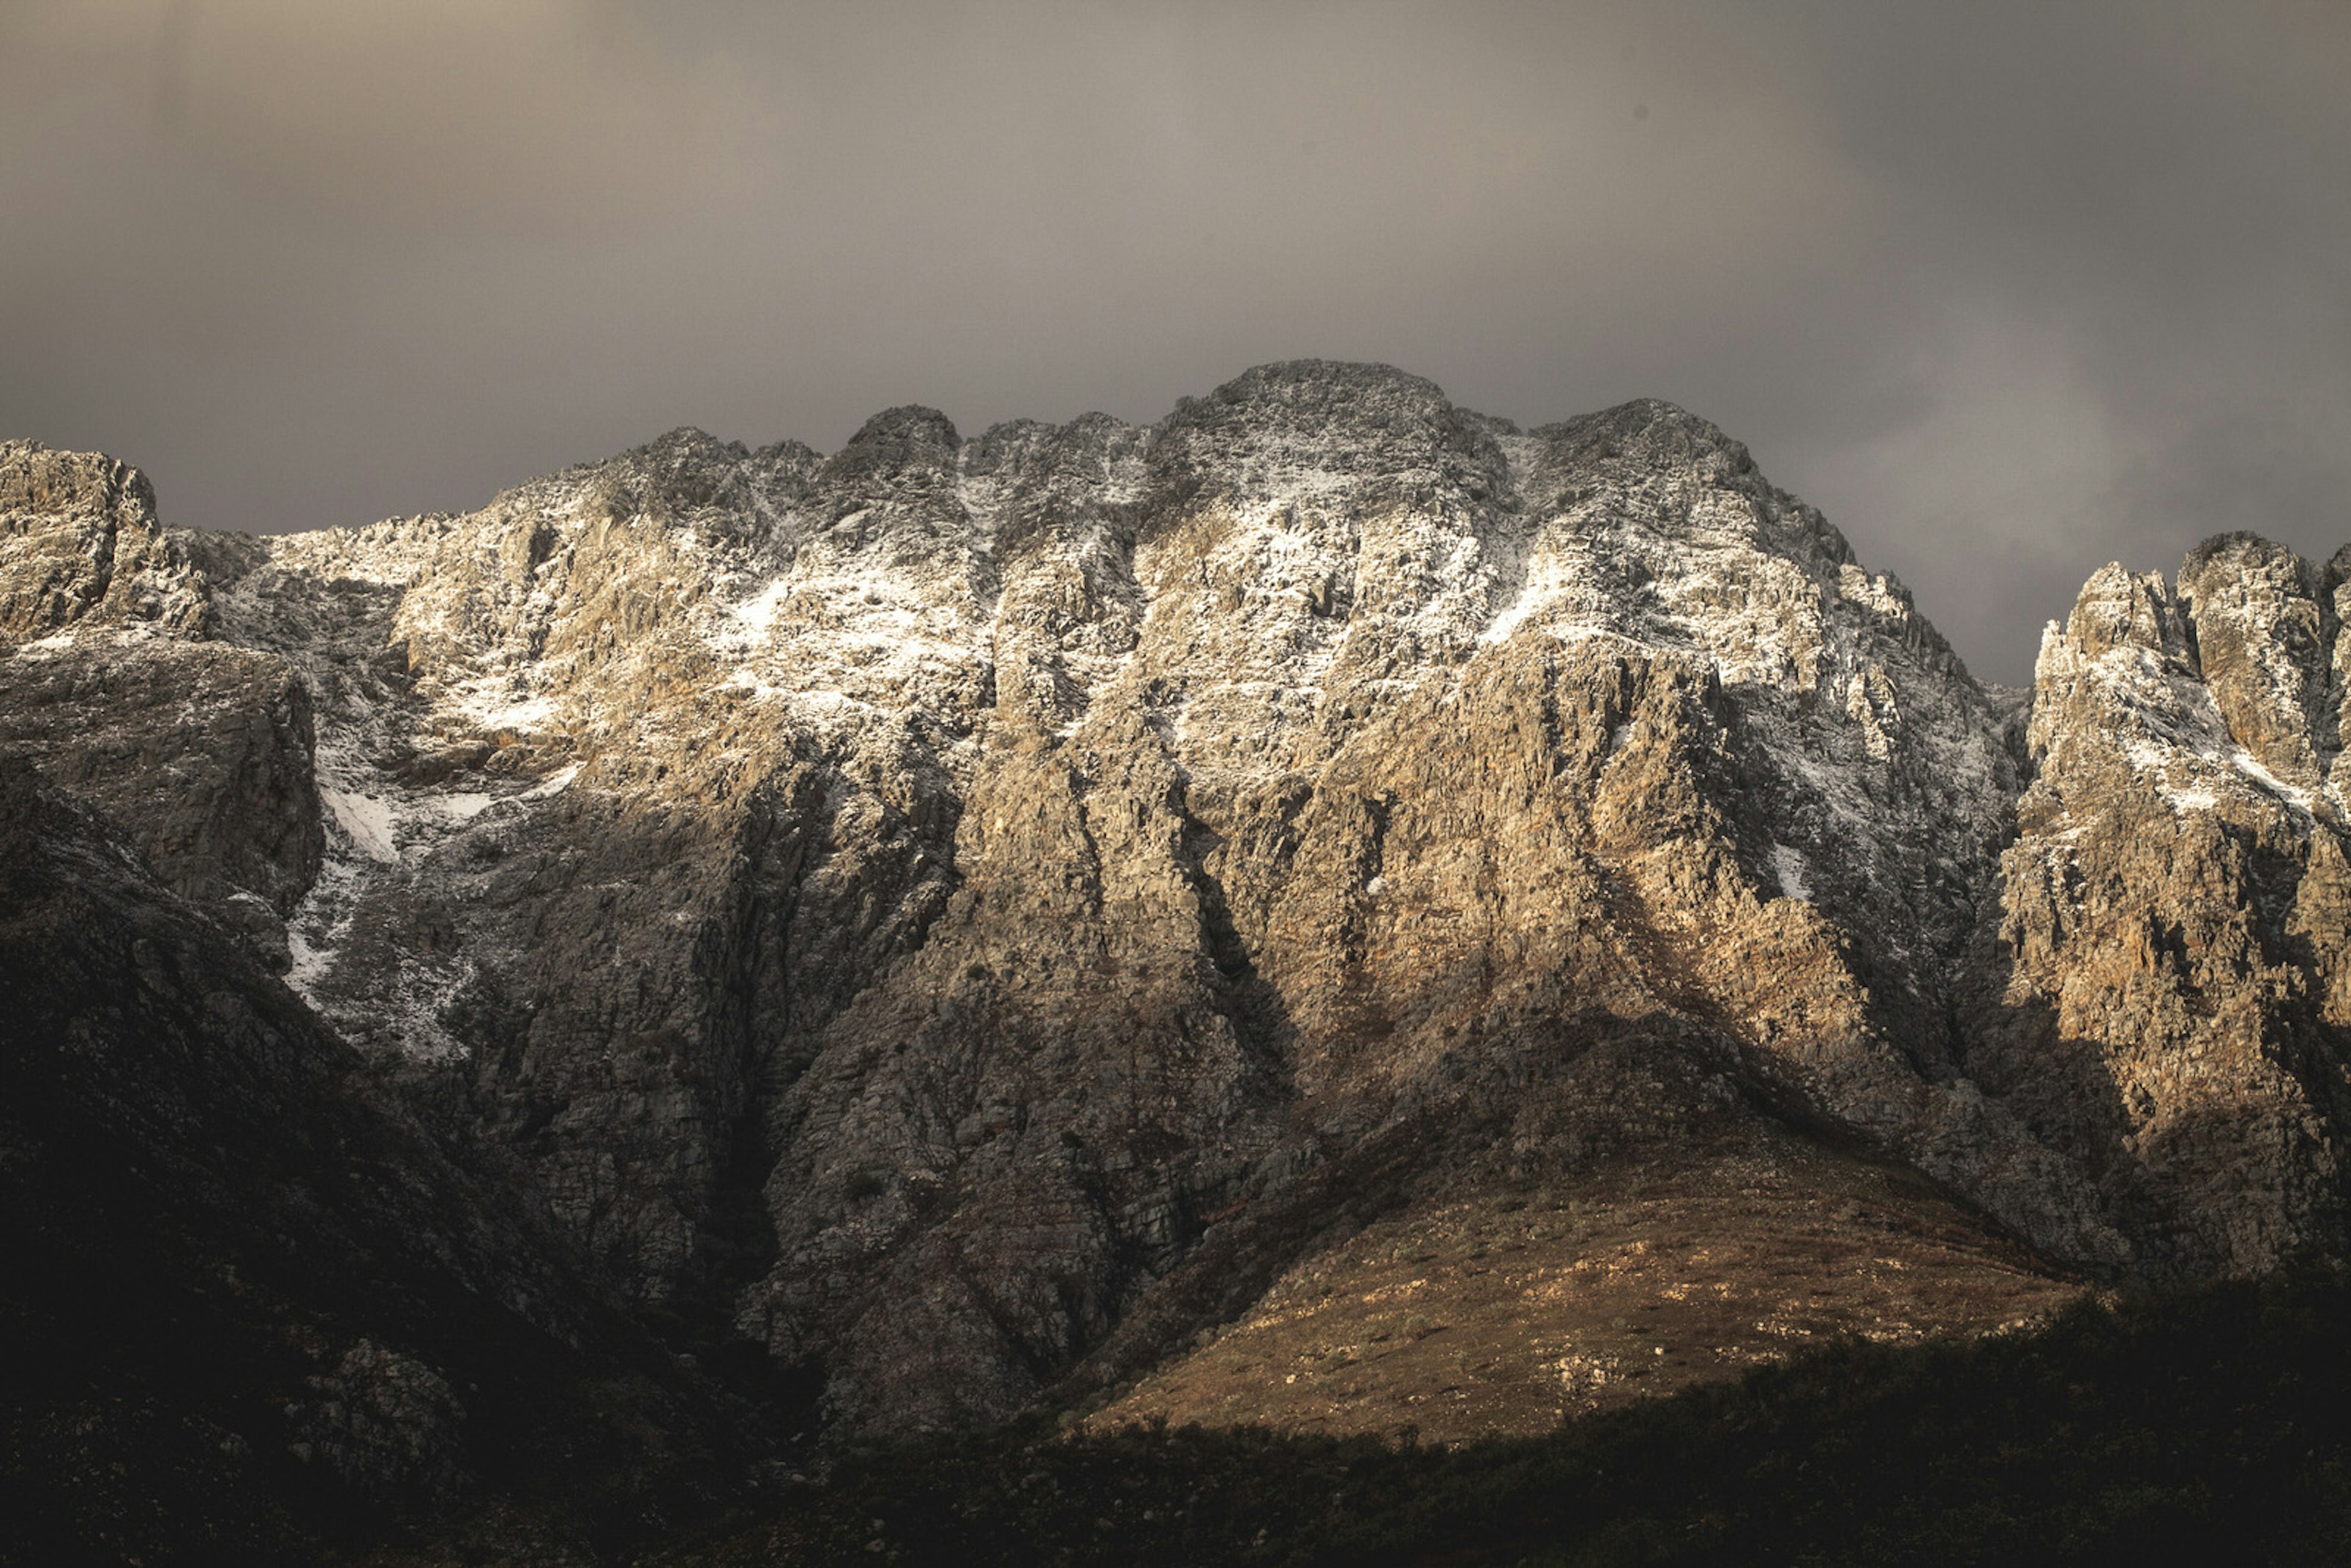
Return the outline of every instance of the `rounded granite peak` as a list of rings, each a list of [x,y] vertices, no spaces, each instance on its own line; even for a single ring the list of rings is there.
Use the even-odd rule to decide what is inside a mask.
[[[749,456],[742,443],[722,440],[695,426],[685,424],[592,467],[610,476],[631,476],[666,492],[699,492],[708,490],[712,482]],[[700,504],[707,504],[708,497],[703,496]]]
[[[694,424],[676,427],[625,455],[629,457],[670,462],[700,458],[741,457],[747,451],[740,442],[723,441]]]
[[[1479,474],[1486,488],[1498,482],[1503,462],[1494,445],[1491,421],[1456,407],[1434,382],[1383,364],[1301,360],[1259,366],[1223,384],[1204,398],[1185,398],[1153,431],[1154,465],[1179,488],[1195,486],[1246,493],[1344,478],[1416,482],[1433,476]]]
[[[1452,411],[1453,405],[1437,383],[1382,362],[1334,361],[1311,358],[1271,362],[1253,367],[1215,389],[1206,400],[1231,406],[1284,405],[1302,409],[1322,409],[1336,404],[1374,401],[1384,403],[1416,405],[1431,414]]]
[[[968,478],[998,479],[1029,485],[1052,484],[1081,491],[1100,485],[1109,468],[1139,451],[1149,441],[1149,429],[1134,426],[1102,412],[1088,412],[1061,425],[1028,418],[999,423],[967,442],[960,454],[961,471]]]
[[[854,482],[886,482],[910,476],[952,473],[963,441],[955,425],[941,410],[910,403],[893,407],[872,416],[826,464],[826,471],[841,480]]]
[[[961,444],[961,437],[952,421],[940,410],[925,405],[906,404],[887,409],[870,417],[843,448],[844,453],[852,449],[898,446],[951,453]]]
[[[1581,455],[1606,458],[1623,457],[1651,465],[1685,464],[1712,456],[1729,475],[1751,473],[1754,465],[1748,448],[1706,419],[1667,401],[1652,397],[1642,397],[1540,429],[1533,433]]]

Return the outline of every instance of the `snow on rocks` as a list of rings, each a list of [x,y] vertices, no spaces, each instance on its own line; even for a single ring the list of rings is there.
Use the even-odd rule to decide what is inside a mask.
[[[1771,847],[1771,862],[1775,875],[1783,894],[1788,898],[1800,901],[1809,901],[1812,895],[1805,875],[1806,862],[1801,852],[1786,845],[1775,841]]]

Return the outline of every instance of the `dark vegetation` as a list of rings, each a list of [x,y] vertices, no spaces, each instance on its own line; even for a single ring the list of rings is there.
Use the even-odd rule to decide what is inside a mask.
[[[735,1528],[662,1560],[674,1568],[810,1562],[1477,1564],[1760,1563],[2308,1563],[2351,1562],[2351,1291],[2338,1274],[2314,1273],[2105,1306],[2085,1301],[2038,1333],[1902,1349],[1846,1343],[1718,1386],[1585,1419],[1547,1437],[1440,1448],[1148,1427],[1076,1440],[1035,1428],[850,1458],[772,1523]]]

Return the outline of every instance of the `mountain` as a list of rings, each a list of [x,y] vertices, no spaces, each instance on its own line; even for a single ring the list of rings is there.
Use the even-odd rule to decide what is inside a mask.
[[[2027,1321],[2087,1288],[2252,1275],[2345,1249],[2340,1138],[2351,1050],[2351,871],[2345,866],[2347,550],[2322,569],[2249,535],[2199,546],[2174,580],[2105,569],[2044,643],[2031,694],[1981,686],[1893,580],[1705,420],[1647,400],[1531,432],[1455,407],[1429,382],[1384,368],[1303,362],[1259,368],[1144,428],[1098,416],[962,435],[934,410],[890,410],[829,457],[791,443],[753,452],[691,431],[507,491],[476,512],[266,538],[164,529],[141,476],[106,458],[0,445],[0,741],[134,845],[166,896],[242,946],[248,979],[366,1066],[354,1090],[495,1168],[640,1322],[750,1345],[820,1392],[829,1431],[869,1439],[991,1424],[1029,1408],[1360,1432],[1522,1430],[1849,1334],[1900,1342]]]

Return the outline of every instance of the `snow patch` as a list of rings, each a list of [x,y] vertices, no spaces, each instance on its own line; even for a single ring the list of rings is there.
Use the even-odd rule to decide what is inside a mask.
[[[2288,784],[2280,779],[2243,748],[2236,747],[2229,759],[2235,768],[2304,816],[2311,812],[2312,799],[2309,791]]]
[[[2178,813],[2210,810],[2220,802],[2221,786],[2232,773],[2263,790],[2300,815],[2310,815],[2314,803],[2312,792],[2279,779],[2243,747],[2187,727],[2164,727],[2168,733],[2164,738],[2135,735],[2122,744],[2122,752],[2135,773],[2151,776],[2158,791]],[[2173,782],[2179,774],[2198,780],[2192,784]]]
[[[396,840],[393,811],[389,802],[374,797],[320,785],[318,790],[322,803],[355,849],[373,861],[396,863],[400,858]]]
[[[551,698],[544,695],[498,702],[477,694],[468,694],[459,699],[458,706],[486,731],[511,730],[525,731],[545,724],[553,715],[554,704]]]
[[[1794,848],[1775,841],[1772,846],[1771,858],[1775,875],[1785,896],[1792,900],[1809,902],[1813,895],[1806,876],[1808,863],[1804,856]]]
[[[1498,644],[1508,640],[1539,606],[1556,597],[1562,583],[1555,560],[1546,563],[1547,572],[1539,579],[1531,570],[1515,599],[1499,612],[1479,634],[1479,642],[1487,645]]]
[[[497,797],[483,792],[453,792],[436,798],[433,802],[450,820],[460,822],[470,821],[497,800]]]
[[[581,770],[582,765],[575,762],[549,776],[536,786],[513,798],[519,801],[533,801],[549,799],[560,794],[574,781]]]
[[[737,647],[745,646],[764,639],[776,623],[793,586],[789,579],[778,579],[756,596],[729,611],[729,618],[734,624],[734,635],[730,640]]]

